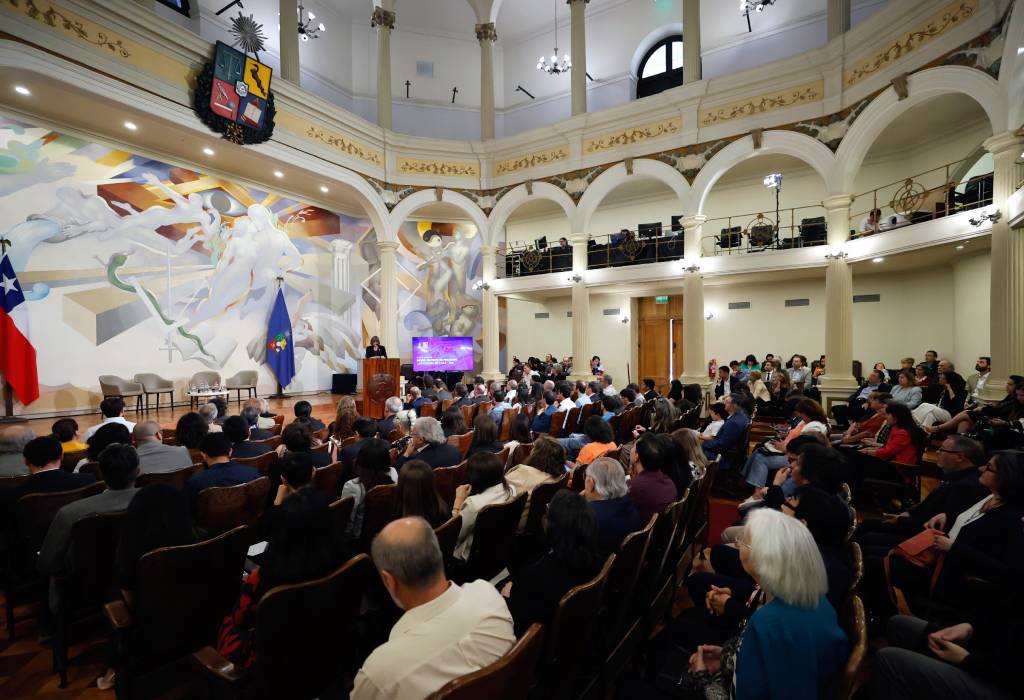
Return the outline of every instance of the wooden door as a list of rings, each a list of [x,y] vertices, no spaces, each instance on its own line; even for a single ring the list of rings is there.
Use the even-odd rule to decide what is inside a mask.
[[[668,392],[670,378],[679,376],[682,372],[682,295],[673,295],[668,298],[668,303],[658,303],[654,297],[640,298],[639,309],[640,317],[638,359],[639,368],[638,383],[647,377],[655,378],[657,390],[663,394]]]

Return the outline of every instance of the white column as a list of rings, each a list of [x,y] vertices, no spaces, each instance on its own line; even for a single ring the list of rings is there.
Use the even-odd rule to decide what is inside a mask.
[[[701,35],[700,28],[700,0],[683,0],[683,66],[684,84],[701,80],[701,67],[700,58],[701,52],[700,39]]]
[[[485,287],[482,291],[483,362],[482,375],[485,379],[499,379],[503,376],[499,364],[499,312],[497,295],[489,287],[496,278],[497,248],[491,245],[485,245],[481,247],[482,261],[482,277]]]
[[[395,13],[375,6],[371,20],[371,26],[378,29],[377,42],[377,106],[378,124],[385,129],[392,129],[392,91],[391,68],[390,35],[395,25]]]
[[[298,24],[298,9],[296,0],[279,0],[279,22],[280,26],[279,35],[281,78],[298,85],[300,81],[300,74]]]
[[[354,246],[352,242],[339,238],[331,242],[330,247],[332,255],[332,286],[336,289],[352,294],[351,285],[351,252]],[[352,315],[355,305],[351,303],[342,316],[343,323],[351,327],[356,327]]]
[[[703,215],[685,217],[681,222],[684,229],[684,262],[683,339],[683,371],[680,380],[685,384],[697,383],[703,386],[709,383],[706,370],[704,341],[705,331],[703,278],[699,271],[700,241],[703,223],[707,217]]]
[[[1003,398],[1006,381],[1011,374],[1024,374],[1024,230],[1010,228],[1007,221],[1008,198],[1014,191],[1014,162],[1024,149],[1024,129],[995,135],[984,142],[984,146],[993,156],[993,204],[984,211],[989,214],[998,210],[1001,214],[1000,220],[992,224],[991,234],[990,355],[992,359],[992,372],[984,387],[982,397],[997,400]]]
[[[850,0],[828,0],[827,13],[827,39],[830,41],[840,36],[849,30],[850,26]]]
[[[567,0],[571,11],[571,44],[570,55],[572,62],[572,68],[570,72],[571,84],[571,112],[573,116],[587,112],[586,78],[586,51],[585,8],[589,0]],[[587,366],[589,369],[589,357]]]
[[[826,213],[828,253],[826,277],[825,341],[826,371],[819,382],[823,396],[834,398],[847,395],[857,384],[852,372],[853,351],[852,295],[852,272],[842,248],[849,237],[851,195],[834,195],[824,201]]]
[[[396,251],[399,243],[392,241],[378,241],[378,247],[380,258],[380,287],[381,291],[380,306],[380,328],[379,337],[381,342],[388,350],[390,357],[400,357],[400,351],[398,344],[398,289]]]
[[[590,333],[589,329],[590,307],[589,290],[585,279],[587,267],[587,254],[589,235],[585,233],[574,233],[568,237],[573,249],[573,276],[581,275],[582,280],[572,283],[572,328],[573,380],[579,379],[588,380],[592,379],[590,372]]]
[[[476,35],[480,44],[481,96],[480,114],[481,118],[481,140],[493,139],[495,135],[495,112],[494,89],[493,46],[497,39],[496,29],[494,23],[476,24]]]

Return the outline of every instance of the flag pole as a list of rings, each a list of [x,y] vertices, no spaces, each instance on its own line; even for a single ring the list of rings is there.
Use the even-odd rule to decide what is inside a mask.
[[[276,381],[276,392],[266,398],[279,399],[287,398],[283,392],[283,388],[279,381]],[[283,276],[276,277],[277,287],[275,294],[280,291],[283,284]],[[275,374],[275,380],[276,378],[276,372]]]
[[[26,418],[14,415],[13,399],[14,395],[13,388],[6,380],[5,375],[2,389],[4,405],[4,415],[0,417],[0,424],[8,424],[23,423],[28,422]],[[4,256],[8,247],[12,245],[10,240],[0,236],[0,257]]]

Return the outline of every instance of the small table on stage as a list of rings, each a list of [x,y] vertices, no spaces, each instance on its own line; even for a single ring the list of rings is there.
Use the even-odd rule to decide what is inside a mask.
[[[227,400],[229,396],[229,390],[223,388],[222,390],[190,391],[186,393],[190,400],[190,410],[197,409],[202,405],[209,402],[209,399],[220,396]]]

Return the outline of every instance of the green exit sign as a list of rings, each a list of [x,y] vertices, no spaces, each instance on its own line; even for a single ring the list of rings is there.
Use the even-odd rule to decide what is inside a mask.
[[[669,302],[669,298],[666,294],[666,296],[656,296],[655,299],[655,303],[658,304],[668,304]]]

